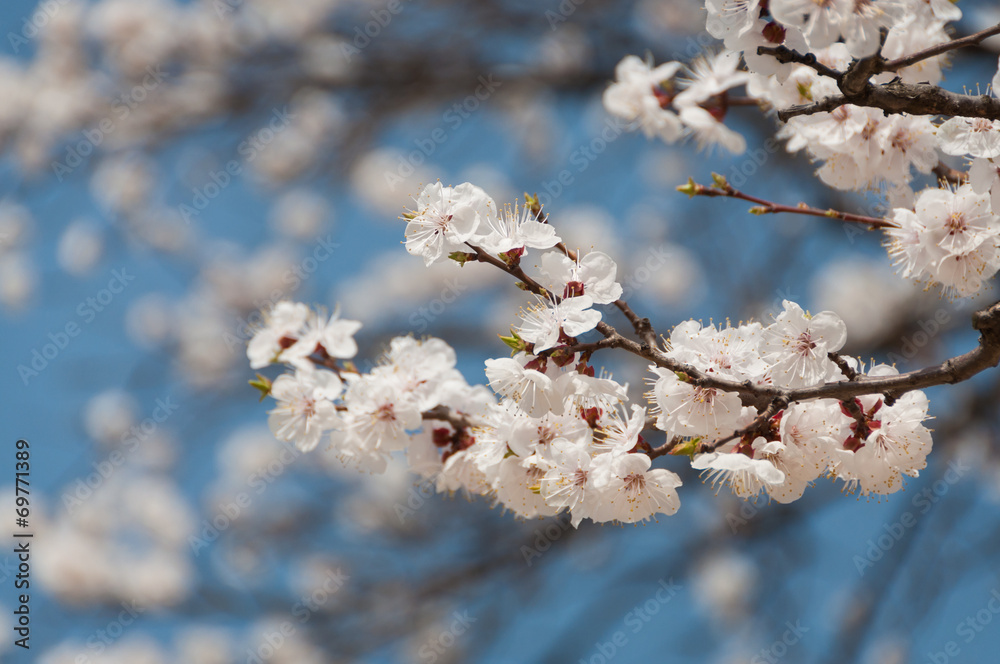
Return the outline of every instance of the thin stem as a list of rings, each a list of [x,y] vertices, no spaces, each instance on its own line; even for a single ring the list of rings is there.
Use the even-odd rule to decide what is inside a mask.
[[[734,432],[730,435],[708,443],[702,443],[698,445],[698,453],[706,453],[714,451],[723,445],[733,440],[739,439],[748,434],[754,433],[766,425],[771,418],[789,405],[789,400],[781,395],[772,400],[765,410],[747,426]]]
[[[447,406],[443,405],[439,405],[421,413],[422,420],[438,420],[448,422],[457,431],[466,430],[474,425],[468,418],[461,414],[453,411]]]
[[[692,196],[723,197],[735,198],[758,204],[749,211],[757,215],[767,214],[790,213],[834,219],[850,223],[858,223],[867,225],[873,228],[898,227],[895,223],[885,219],[849,213],[831,209],[824,210],[807,206],[803,203],[794,206],[777,203],[747,194],[736,189],[723,180],[720,176],[716,176],[720,181],[712,186],[706,186],[695,183],[691,179],[687,185],[678,186],[677,190]]]
[[[628,303],[620,299],[611,303],[619,309],[632,325],[636,334],[643,343],[651,347],[656,346],[656,334],[649,319],[641,317],[633,311]],[[575,262],[578,260],[578,255],[573,251],[567,248],[565,244],[560,242],[554,247],[562,252],[571,260]]]
[[[674,436],[662,445],[655,448],[651,448],[645,452],[652,459],[669,454],[685,439],[679,436],[678,436]]]
[[[819,62],[813,53],[803,54],[782,45],[781,46],[771,47],[758,46],[757,51],[757,55],[771,55],[779,62],[784,64],[791,63],[800,64],[811,68],[821,75],[831,78],[839,83],[843,74]]]
[[[948,166],[941,161],[931,170],[937,177],[939,181],[943,181],[950,184],[961,185],[968,181],[968,174]]]
[[[696,387],[710,388],[739,394],[744,405],[772,412],[778,405],[824,398],[846,400],[869,394],[883,394],[893,398],[910,391],[938,385],[962,382],[1000,363],[1000,301],[987,308],[976,312],[972,318],[973,328],[981,332],[978,347],[962,355],[951,358],[937,365],[893,376],[856,376],[854,380],[831,382],[807,387],[791,389],[765,384],[721,378],[671,358],[658,348],[645,343],[641,344],[623,336],[612,326],[602,321],[595,328],[606,338],[598,344],[603,348],[620,348],[657,366],[683,375],[687,382]],[[478,260],[492,264],[522,281],[529,291],[546,292],[518,266],[512,267],[477,247],[469,246],[475,250]],[[754,202],[768,203],[757,198]]]
[[[937,56],[955,49],[978,44],[989,37],[1000,34],[1000,23],[992,27],[971,35],[932,46],[909,55],[892,60],[886,61],[881,65],[880,70],[893,72],[929,58]]]

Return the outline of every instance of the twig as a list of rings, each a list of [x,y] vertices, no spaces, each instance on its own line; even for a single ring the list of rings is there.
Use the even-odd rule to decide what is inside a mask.
[[[669,454],[685,439],[679,436],[673,436],[670,440],[660,446],[647,450],[646,454],[652,459]]]
[[[844,375],[849,381],[853,381],[857,379],[858,375],[857,373],[840,354],[833,352],[828,352],[828,358],[835,363]]]
[[[895,223],[885,219],[849,213],[831,209],[824,210],[807,206],[803,203],[793,206],[776,203],[747,194],[736,189],[727,183],[721,175],[713,174],[717,183],[710,187],[698,184],[691,180],[685,185],[678,186],[677,190],[690,196],[726,197],[749,201],[758,204],[750,209],[750,213],[759,215],[764,214],[791,213],[835,219],[851,223],[859,223],[867,225],[873,228],[897,227]]]
[[[938,180],[957,185],[964,184],[968,179],[968,174],[948,166],[941,161],[931,170],[937,176]]]
[[[453,411],[447,406],[443,405],[439,405],[421,413],[422,420],[438,420],[448,422],[457,431],[467,430],[473,426],[473,423],[464,416]]]
[[[782,396],[775,397],[764,411],[747,426],[739,430],[735,431],[730,435],[720,439],[711,442],[699,444],[697,452],[702,453],[712,452],[729,442],[755,432],[761,428],[774,416],[789,405],[789,400]]]
[[[911,391],[944,384],[952,384],[964,381],[1000,363],[1000,301],[973,314],[972,327],[981,333],[978,347],[962,355],[951,358],[937,365],[893,376],[858,376],[853,380],[834,382],[794,389],[722,378],[673,359],[654,346],[638,343],[621,335],[614,327],[602,321],[595,328],[605,337],[601,348],[619,348],[648,361],[654,365],[684,375],[690,384],[697,387],[716,389],[739,394],[744,405],[767,410],[782,402],[786,404],[823,398],[846,400],[869,394],[883,394],[895,396]],[[513,267],[473,246],[479,260],[496,266],[521,280],[529,290],[545,291],[526,275],[520,267]]]
[[[772,55],[778,62],[804,65],[836,81],[841,93],[813,103],[798,105],[778,111],[779,120],[786,122],[793,117],[831,111],[846,104],[880,109],[887,113],[907,113],[915,115],[938,115],[1000,119],[1000,101],[989,95],[970,95],[956,94],[927,83],[907,84],[897,78],[883,85],[871,84],[871,77],[884,72],[893,72],[921,61],[962,47],[977,44],[989,37],[1000,33],[1000,24],[973,35],[932,46],[907,56],[887,61],[878,53],[870,57],[852,62],[845,72],[839,72],[818,62],[813,54],[802,54],[783,46],[757,48],[758,55]]]
[[[992,27],[971,35],[932,46],[907,56],[884,62],[881,67],[881,71],[890,71],[894,72],[929,58],[934,57],[955,49],[978,44],[985,39],[1000,33],[1000,23]]]
[[[772,47],[758,46],[757,51],[757,55],[771,55],[779,62],[784,64],[791,63],[800,64],[811,68],[821,75],[831,78],[839,83],[843,74],[819,62],[814,54],[810,53],[806,54],[799,53],[782,45]]]

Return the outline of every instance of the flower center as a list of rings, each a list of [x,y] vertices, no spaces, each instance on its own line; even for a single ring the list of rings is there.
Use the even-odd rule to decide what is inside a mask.
[[[387,403],[378,407],[375,413],[376,420],[384,422],[395,420],[394,408],[392,403]]]
[[[991,131],[993,127],[991,121],[987,119],[983,118],[976,118],[972,120],[972,131],[981,133],[984,132]]]
[[[964,233],[967,229],[967,221],[963,213],[959,212],[952,212],[949,216],[945,224],[945,228],[949,230],[949,235],[953,235],[957,233]]]
[[[796,351],[802,355],[807,355],[811,354],[811,351],[816,348],[816,344],[812,340],[809,332],[804,332],[797,338]]]
[[[644,474],[632,473],[624,478],[626,492],[629,499],[633,500],[645,490],[646,483]]]

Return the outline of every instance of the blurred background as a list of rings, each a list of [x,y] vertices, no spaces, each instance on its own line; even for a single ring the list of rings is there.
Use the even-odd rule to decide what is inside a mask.
[[[748,137],[744,156],[698,154],[690,144],[671,147],[622,130],[602,109],[601,94],[625,54],[687,60],[713,47],[699,2],[684,1],[346,0],[99,0],[5,0],[0,10],[0,238],[4,459],[0,572],[0,660],[51,663],[531,662],[991,662],[1000,644],[1000,372],[930,394],[936,445],[927,470],[888,500],[856,500],[825,479],[794,504],[743,503],[703,485],[684,459],[661,460],[684,478],[679,515],[642,527],[569,526],[563,519],[520,522],[482,501],[435,495],[398,466],[381,477],[346,472],[320,451],[304,455],[273,440],[250,380],[244,346],[259,309],[285,297],[333,307],[364,323],[358,365],[369,369],[390,337],[407,333],[440,336],[456,347],[468,381],[483,382],[483,360],[507,353],[497,336],[514,322],[524,294],[483,266],[424,265],[403,250],[401,212],[425,183],[473,181],[502,203],[537,192],[569,247],[596,247],[616,258],[628,300],[663,333],[682,320],[768,320],[786,298],[839,313],[848,324],[850,352],[912,370],[972,348],[969,312],[997,298],[955,303],[894,276],[878,234],[806,217],[753,217],[738,200],[689,199],[673,190],[690,176],[705,184],[715,170],[743,190],[780,202],[879,213],[879,196],[842,195],[819,186],[806,159],[766,147],[777,121],[750,106],[731,110],[726,122]],[[31,443],[32,650],[14,647],[14,440]],[[986,84],[996,71],[997,51],[988,44],[956,55],[945,84],[954,91]],[[1000,22],[994,3],[961,1],[963,35]],[[640,398],[645,367],[627,360],[606,366]]]

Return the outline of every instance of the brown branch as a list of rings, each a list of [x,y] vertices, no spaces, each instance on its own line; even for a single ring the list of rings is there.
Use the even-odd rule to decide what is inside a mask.
[[[846,222],[864,224],[873,228],[896,227],[896,224],[885,219],[849,213],[831,209],[824,210],[807,206],[803,203],[793,206],[775,203],[742,192],[729,185],[721,175],[713,174],[717,183],[710,187],[695,183],[691,178],[686,185],[678,186],[677,190],[690,196],[726,197],[749,201],[758,204],[750,209],[750,213],[755,215],[785,213],[791,213],[835,219]]]
[[[858,376],[857,372],[854,370],[840,354],[833,352],[828,352],[828,358],[836,364],[846,378],[850,381],[856,380]]]
[[[940,161],[931,171],[936,175],[939,182],[946,182],[950,184],[960,185],[966,183],[968,179],[968,174],[953,168]]]
[[[782,45],[774,47],[769,47],[759,46],[757,49],[757,55],[772,55],[779,63],[786,64],[792,63],[803,65],[811,68],[821,75],[831,78],[840,83],[843,74],[819,62],[813,53],[803,54]]]
[[[907,56],[884,62],[881,67],[881,71],[890,71],[894,72],[922,61],[962,47],[978,44],[985,39],[1000,33],[1000,23],[992,27],[971,35],[932,46]]]
[[[439,405],[421,413],[422,420],[438,420],[448,422],[457,431],[467,430],[475,425],[467,418],[461,414],[452,411],[448,406],[443,405]]]
[[[764,427],[772,417],[789,405],[789,400],[785,397],[779,396],[774,398],[753,422],[745,427],[734,432],[730,435],[708,443],[702,443],[698,445],[697,454],[712,452],[728,442],[741,438],[746,435],[753,433]]]
[[[853,61],[840,79],[838,86],[845,94],[857,94],[864,90],[871,78],[881,71],[881,66],[884,61],[880,54],[881,46],[879,52],[870,57]]]
[[[823,398],[846,400],[868,394],[884,394],[889,398],[895,398],[907,392],[943,384],[952,384],[964,381],[1000,363],[1000,301],[972,315],[972,325],[981,335],[978,347],[964,354],[947,360],[938,365],[893,376],[856,376],[854,380],[831,382],[813,386],[793,389],[721,378],[669,357],[659,348],[624,337],[612,326],[602,321],[595,327],[605,338],[600,344],[600,348],[620,348],[655,365],[684,375],[688,383],[697,387],[716,389],[740,395],[743,404],[768,412],[778,405]],[[510,266],[479,248],[469,245],[476,251],[478,260],[492,264],[522,281],[531,292],[546,292],[517,266]]]
[[[818,62],[813,54],[802,54],[783,46],[757,48],[758,55],[772,55],[778,62],[804,65],[836,81],[842,94],[834,96],[812,103],[794,106],[778,111],[778,118],[784,123],[793,117],[831,111],[846,104],[880,109],[889,114],[908,113],[914,115],[938,115],[1000,119],[1000,101],[989,95],[966,95],[953,93],[928,83],[908,84],[897,78],[883,85],[871,84],[871,77],[884,72],[893,72],[921,61],[961,47],[977,44],[989,37],[1000,33],[1000,24],[972,35],[933,46],[904,57],[887,61],[878,52],[873,56],[852,62],[845,72],[839,72]]]
[[[683,442],[684,438],[679,436],[674,436],[662,445],[657,447],[648,449],[646,453],[652,460],[665,455],[670,454],[677,445]]]
[[[994,120],[1000,119],[1000,100],[989,95],[964,95],[951,92],[927,83],[907,84],[897,78],[883,85],[868,83],[857,93],[836,95],[814,103],[793,106],[778,111],[778,117],[784,123],[793,117],[830,111],[846,104],[880,109],[891,114],[907,113],[914,115],[939,115],[984,118]]]

